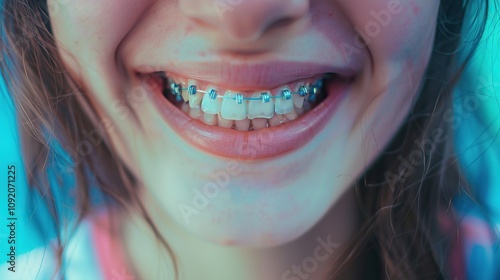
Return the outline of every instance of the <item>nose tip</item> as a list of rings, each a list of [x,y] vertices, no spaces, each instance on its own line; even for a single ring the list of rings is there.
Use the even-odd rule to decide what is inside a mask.
[[[235,41],[241,41],[245,42],[254,41],[261,37],[266,31],[278,26],[282,27],[291,25],[296,21],[306,16],[309,10],[309,0],[208,0],[204,1],[196,0],[180,0],[181,11],[190,18],[197,24],[214,29],[223,33],[228,40]]]

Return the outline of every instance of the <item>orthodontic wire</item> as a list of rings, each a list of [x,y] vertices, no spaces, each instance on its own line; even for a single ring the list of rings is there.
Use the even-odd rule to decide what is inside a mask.
[[[170,87],[174,96],[176,96],[177,101],[182,101],[182,92],[187,90],[189,95],[194,95],[199,92],[200,93],[210,94],[210,99],[214,100],[218,98],[237,101],[238,104],[242,104],[244,100],[245,101],[261,101],[264,103],[270,102],[270,99],[281,99],[288,100],[292,99],[292,95],[299,95],[302,97],[309,95],[309,100],[313,100],[316,94],[323,85],[323,80],[321,79],[307,86],[300,86],[299,91],[293,92],[287,89],[282,90],[282,95],[271,95],[267,92],[261,93],[261,97],[245,97],[241,94],[237,94],[233,97],[226,97],[226,96],[217,94],[216,90],[214,88],[208,92],[205,90],[198,90],[195,85],[191,85],[187,88],[183,88],[180,84],[173,83],[175,82],[170,83]]]

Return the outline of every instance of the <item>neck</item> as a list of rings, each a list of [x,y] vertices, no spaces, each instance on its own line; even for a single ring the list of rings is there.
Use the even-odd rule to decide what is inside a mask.
[[[323,218],[310,230],[299,238],[280,246],[269,248],[248,248],[213,244],[200,239],[182,229],[176,222],[172,221],[152,198],[146,205],[153,221],[172,249],[176,259],[181,279],[191,280],[198,279],[258,279],[267,280],[284,279],[297,280],[301,279],[324,280],[324,275],[333,265],[336,259],[350,240],[356,233],[360,225],[360,215],[353,190],[350,190],[337,201]],[[165,275],[169,275],[173,278],[173,262],[157,240],[145,221],[134,213],[125,215],[121,218],[122,232],[121,237],[131,265],[139,279],[166,279]],[[346,271],[346,278],[353,279],[358,278],[352,272]],[[361,271],[354,264],[352,271]]]

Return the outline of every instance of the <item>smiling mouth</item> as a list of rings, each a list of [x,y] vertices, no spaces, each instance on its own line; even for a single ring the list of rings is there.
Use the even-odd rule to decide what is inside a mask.
[[[157,107],[168,125],[188,143],[208,153],[223,157],[247,160],[263,159],[285,154],[303,146],[316,136],[332,118],[338,105],[349,90],[355,78],[351,77],[347,78],[333,73],[329,73],[299,80],[269,89],[233,89],[229,87],[218,86],[201,80],[189,79],[165,72],[155,72],[156,81],[162,85],[154,96],[153,102]]]
[[[187,80],[171,74],[158,73],[162,80],[164,96],[179,109],[191,118],[212,126],[216,126],[228,129],[234,129],[240,131],[252,131],[272,127],[276,127],[293,121],[310,111],[323,101],[327,95],[324,84],[341,78],[332,73],[300,80],[271,89],[251,90],[236,90],[213,85],[207,82],[191,79]]]

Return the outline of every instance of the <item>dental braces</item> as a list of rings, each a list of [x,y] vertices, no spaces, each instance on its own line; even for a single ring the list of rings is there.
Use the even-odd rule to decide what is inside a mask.
[[[292,95],[299,95],[300,97],[304,97],[308,96],[308,101],[314,102],[323,85],[323,79],[319,79],[312,84],[310,84],[299,87],[298,91],[293,92],[288,89],[282,89],[280,95],[272,95],[268,92],[262,92],[260,97],[244,97],[242,93],[238,93],[231,97],[232,96],[219,95],[215,89],[211,89],[210,91],[201,90],[197,89],[197,85],[191,85],[186,88],[182,88],[182,84],[178,83],[172,82],[170,84],[171,93],[175,96],[177,102],[182,102],[183,100],[182,95],[183,91],[187,91],[190,96],[196,95],[197,93],[201,93],[208,94],[211,100],[215,100],[216,98],[232,100],[235,100],[237,104],[241,104],[245,101],[261,101],[264,103],[268,103],[272,99],[279,99],[288,100],[292,99]]]

